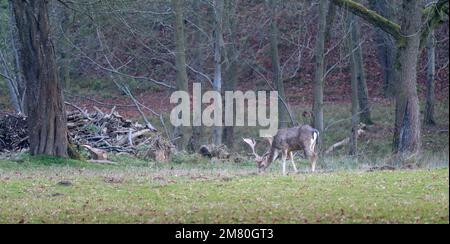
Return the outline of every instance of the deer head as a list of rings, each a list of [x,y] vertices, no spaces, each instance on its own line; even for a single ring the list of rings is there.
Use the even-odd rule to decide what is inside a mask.
[[[272,137],[266,137],[269,143],[269,147],[263,155],[261,156],[258,154],[257,153],[255,148],[256,146],[256,141],[252,138],[242,138],[245,143],[249,145],[252,150],[253,155],[255,156],[255,160],[257,164],[258,168],[262,168],[265,166],[265,162],[267,162],[267,159],[269,154],[269,150],[272,143],[273,139]]]

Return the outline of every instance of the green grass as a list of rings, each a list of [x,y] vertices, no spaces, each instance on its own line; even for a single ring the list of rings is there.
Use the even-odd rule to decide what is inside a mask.
[[[421,170],[407,170],[366,172],[370,167],[390,163],[393,117],[393,105],[375,105],[372,111],[376,129],[361,138],[358,143],[359,154],[354,157],[347,157],[345,147],[319,159],[319,173],[310,174],[307,160],[295,157],[297,166],[302,173],[280,176],[280,161],[275,162],[264,175],[258,175],[251,159],[238,163],[211,161],[198,156],[181,153],[174,156],[171,163],[165,164],[145,161],[127,156],[108,155],[110,159],[119,165],[99,165],[85,162],[47,157],[31,157],[26,154],[1,156],[0,161],[0,223],[449,223],[449,191],[448,100],[435,108],[439,125],[432,127],[422,126],[423,154],[416,161]],[[328,130],[323,134],[326,147],[348,136],[350,125],[348,105],[325,105],[325,126]],[[257,137],[259,128],[237,127],[235,133],[241,137]],[[237,141],[234,148],[244,155],[250,151],[247,146]],[[298,121],[304,122],[299,116],[306,108],[295,108]],[[63,180],[71,181],[71,186],[62,186],[57,183]],[[206,128],[204,141],[208,141],[210,130]],[[259,153],[265,150],[263,143],[259,143]]]
[[[150,163],[144,166],[138,163],[115,166],[94,166],[77,161],[54,162],[43,165],[32,160],[25,160],[20,163],[8,161],[0,161],[0,223],[449,223],[449,175],[448,168],[440,169],[381,172],[344,171],[330,173],[296,174],[284,177],[277,172],[257,175],[252,165],[217,164],[202,164],[203,168],[194,164],[178,164],[158,165]],[[57,183],[63,179],[71,182],[72,186],[62,186]]]

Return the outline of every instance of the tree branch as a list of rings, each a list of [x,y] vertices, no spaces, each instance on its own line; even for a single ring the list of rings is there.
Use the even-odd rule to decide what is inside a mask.
[[[346,9],[356,15],[362,18],[373,25],[381,29],[392,36],[394,39],[399,40],[403,39],[400,31],[401,29],[400,25],[382,16],[360,4],[352,0],[331,0],[332,3],[342,8]]]
[[[421,35],[420,47],[423,48],[426,44],[429,36],[433,29],[435,29],[439,24],[443,22],[444,18],[444,14],[448,14],[449,8],[449,4],[448,0],[440,0],[426,7],[423,11],[423,18],[425,22],[422,26]]]

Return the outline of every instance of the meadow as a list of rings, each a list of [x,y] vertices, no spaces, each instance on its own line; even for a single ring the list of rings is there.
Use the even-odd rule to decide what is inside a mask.
[[[81,161],[44,157],[31,157],[26,153],[3,156],[0,160],[0,223],[449,223],[449,205],[448,130],[443,132],[448,126],[448,107],[447,103],[438,106],[438,115],[441,125],[423,128],[424,154],[412,164],[398,166],[389,155],[392,107],[379,105],[374,108],[373,115],[376,126],[359,140],[359,154],[352,157],[346,155],[345,147],[320,158],[318,172],[310,174],[308,162],[299,156],[295,157],[300,173],[294,173],[290,167],[288,176],[281,176],[281,162],[276,162],[264,174],[259,174],[251,157],[238,163],[206,159],[196,154],[178,153],[166,164],[142,160],[128,156],[111,155],[110,159],[118,165],[99,165]],[[346,129],[349,125],[347,107],[333,105],[326,108],[326,121],[329,126],[324,141],[328,145],[347,136]],[[238,128],[237,135],[256,135],[256,129]],[[237,149],[244,155],[250,151],[238,143]],[[396,170],[384,170],[386,165],[394,166]]]

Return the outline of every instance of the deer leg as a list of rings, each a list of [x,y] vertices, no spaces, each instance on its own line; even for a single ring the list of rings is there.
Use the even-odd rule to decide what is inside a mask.
[[[282,166],[283,176],[287,175],[286,174],[286,161],[288,154],[288,150],[285,150],[285,148],[282,152]]]
[[[293,156],[293,152],[291,150],[290,155],[290,157],[292,165],[296,174],[298,171],[294,162]]]
[[[277,160],[278,156],[281,153],[276,149],[274,149],[272,157],[269,156],[269,160],[267,161],[265,166],[264,167],[265,170],[268,166],[269,167],[270,164],[276,160]]]
[[[312,172],[315,172],[316,163],[316,159],[317,159],[315,154],[315,152],[312,160],[311,165]]]
[[[310,150],[305,150],[305,153],[311,164],[311,171],[314,172],[315,172],[315,171],[317,156],[315,152]]]

